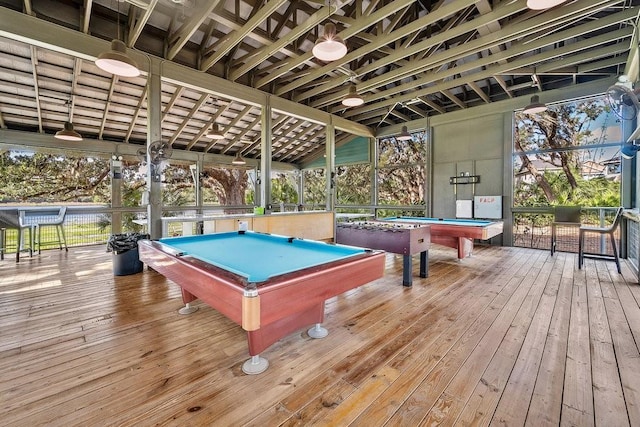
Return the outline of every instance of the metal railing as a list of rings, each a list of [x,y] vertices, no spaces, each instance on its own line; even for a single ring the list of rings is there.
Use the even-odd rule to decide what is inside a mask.
[[[66,238],[67,247],[106,244],[113,232],[112,222],[113,218],[119,218],[121,223],[121,232],[146,232],[146,208],[142,207],[127,208],[125,207],[116,209],[109,206],[94,205],[90,206],[75,206],[71,205],[67,207],[65,218],[62,225]],[[163,207],[163,216],[170,217],[188,216],[200,213],[207,215],[223,215],[231,211],[235,213],[249,213],[253,211],[253,206],[244,205],[240,206],[204,206],[200,211],[195,206],[177,207]],[[39,247],[32,249],[39,249],[43,250],[59,248],[57,232],[55,227],[45,227],[41,231]],[[4,253],[15,253],[18,247],[17,240],[17,231],[12,229],[6,229]],[[182,225],[178,222],[169,224],[169,235],[178,235],[182,233]],[[41,207],[25,206],[12,206],[21,209],[38,209]],[[28,249],[30,245],[23,236],[22,249]],[[277,211],[279,206],[275,206]]]
[[[528,209],[519,208],[513,210],[513,246],[540,249],[551,250],[551,224],[554,218],[553,208]],[[613,222],[617,207],[583,207],[581,222],[588,225],[597,226],[607,226]],[[557,229],[556,250],[577,253],[578,247],[579,231],[578,227],[569,227],[559,226]],[[613,254],[609,239],[604,235],[598,237],[586,236],[585,243],[585,251],[607,254]],[[620,242],[620,226],[615,234],[616,240]]]
[[[144,207],[114,209],[108,206],[68,206],[63,226],[68,247],[106,244],[112,233],[112,219],[115,213],[121,218],[122,232],[146,232],[146,211]],[[519,208],[513,211],[513,246],[550,250],[551,242],[551,223],[553,219],[553,208],[525,209]],[[163,217],[170,217],[190,216],[199,213],[207,215],[223,215],[229,212],[238,213],[253,213],[253,206],[248,205],[236,206],[226,206],[208,205],[199,210],[195,206],[163,207]],[[350,212],[370,212],[374,215],[394,216],[401,215],[419,215],[424,213],[424,206],[361,206],[356,209],[349,207]],[[557,251],[578,252],[578,227],[558,227],[557,232]],[[582,223],[603,226],[611,223],[616,208],[583,208]],[[585,249],[590,252],[611,253],[610,242],[605,237],[588,239],[585,243]],[[55,227],[48,227],[42,230],[42,250],[58,248],[58,242]],[[15,252],[17,246],[17,231],[9,229],[6,233],[6,253]],[[169,235],[182,235],[182,224],[177,221],[169,224]],[[293,204],[284,206],[285,211],[296,210],[298,206]],[[280,211],[282,205],[276,204],[272,207],[274,212]],[[338,212],[347,210],[347,206],[336,206]],[[616,240],[620,240],[620,228],[616,233]],[[303,206],[306,211],[313,206]]]

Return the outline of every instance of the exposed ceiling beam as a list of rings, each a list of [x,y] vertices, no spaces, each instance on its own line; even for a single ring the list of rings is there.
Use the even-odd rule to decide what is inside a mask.
[[[171,34],[170,38],[169,49],[167,53],[166,58],[170,60],[174,59],[177,54],[185,45],[202,24],[209,16],[221,0],[201,0],[201,2],[196,3],[196,8],[194,8],[190,19],[184,23],[175,33]]]
[[[414,90],[418,87],[432,84],[441,79],[449,78],[451,87],[481,78],[470,78],[467,76],[487,76],[486,72],[471,74],[465,74],[475,70],[491,69],[504,70],[494,74],[503,74],[509,70],[542,62],[542,61],[529,61],[533,57],[540,57],[540,54],[515,60],[507,64],[498,64],[491,67],[492,62],[497,64],[500,60],[518,56],[524,53],[533,52],[543,47],[555,44],[566,39],[573,38],[598,28],[604,28],[632,18],[638,11],[632,8],[608,16],[596,21],[591,21],[585,24],[541,38],[529,44],[514,46],[507,50],[495,55],[472,62],[463,64],[450,70],[426,74],[422,77],[387,90],[374,94],[363,96],[366,102],[365,106],[370,108],[370,102],[376,100],[395,96],[404,92]],[[593,37],[560,47],[541,55],[548,60],[560,56],[560,51],[564,56],[580,50],[589,49],[595,45],[606,43],[628,37],[632,34],[632,29],[626,29],[611,31],[601,36]],[[360,107],[349,111],[346,115],[350,117],[365,109]],[[450,79],[454,75],[464,75],[459,79]],[[385,105],[390,105],[398,99],[392,101],[385,101]],[[429,93],[435,92],[425,90]]]
[[[130,121],[126,134],[124,141],[128,143],[134,127],[140,114],[142,107],[146,101],[147,96],[148,92],[148,85],[145,85],[142,92],[141,96],[138,98],[138,102],[133,116]]]
[[[239,121],[252,109],[252,106],[248,105],[250,106],[245,106],[242,111],[237,114],[235,118],[231,121],[227,127],[227,129],[234,127],[237,123]],[[205,147],[204,151],[207,152],[215,145],[220,141],[216,140],[213,140]]]
[[[492,76],[503,90],[508,96],[509,98],[513,98],[513,96],[512,92],[505,81],[503,77],[499,75],[494,75]]]
[[[343,66],[356,59],[369,53],[373,50],[380,48],[396,41],[440,20],[474,4],[476,0],[460,0],[441,7],[434,11],[392,33],[380,36],[367,45],[346,54],[346,56],[308,74],[277,90],[276,94],[281,95],[299,87],[314,80],[319,79],[325,74],[338,66]],[[402,8],[387,9],[391,6],[400,6],[404,7],[406,3],[399,1],[395,1],[381,10],[387,11],[384,17],[394,12]],[[370,16],[367,20],[369,24],[379,21],[377,12]],[[298,96],[294,99],[298,100],[305,97]]]
[[[490,34],[432,55],[422,60],[410,62],[408,66],[396,68],[389,72],[369,79],[358,87],[361,94],[370,89],[386,85],[437,67],[452,61],[456,61],[474,52],[492,48],[499,44],[509,42],[529,33],[534,28],[548,26],[550,22],[570,22],[575,19],[576,14],[585,15],[601,8],[617,1],[607,0],[600,0],[600,2],[586,9],[577,4],[565,6],[569,9],[565,12],[548,12],[537,17],[523,22],[507,26],[498,34]],[[471,21],[460,25],[446,33],[433,36],[420,44],[424,48],[426,43],[432,44],[446,41],[453,35],[472,31],[478,26],[485,25],[516,13],[527,7],[522,0],[512,3],[504,3],[492,13],[484,15]],[[299,94],[295,99],[300,102],[309,96],[318,95],[320,91],[338,83],[329,81],[323,84],[323,86],[307,92]],[[317,107],[342,98],[346,93],[346,89],[329,97],[316,100],[310,105]],[[498,56],[499,52],[486,58],[500,58],[497,62],[504,61],[505,58]],[[374,71],[372,69],[357,70],[358,75],[364,71]],[[518,46],[521,49],[530,44]],[[597,28],[600,24],[595,24],[593,28]],[[385,63],[383,58],[380,63]]]
[[[237,66],[235,70],[231,73],[230,78],[233,82],[241,76],[253,69],[268,58],[285,46],[291,43],[317,25],[325,19],[331,9],[330,7],[324,7],[312,15],[302,24],[293,29],[285,36],[262,47],[257,49],[249,55],[249,58],[241,65]]]
[[[230,33],[215,46],[215,52],[203,59],[201,66],[201,70],[206,70],[210,68],[239,43],[251,32],[268,18],[283,4],[288,2],[285,0],[270,0],[238,30],[235,30]]]
[[[172,96],[168,103],[165,105],[163,113],[162,112],[161,122],[164,121],[178,100],[182,95],[185,89],[184,87],[180,86],[178,86]]]
[[[476,82],[469,82],[468,85],[485,103],[491,103],[490,99],[484,92]]]
[[[173,133],[172,137],[168,141],[170,145],[173,145],[176,140],[180,134],[184,129],[190,121],[191,119],[206,102],[209,97],[209,94],[202,94],[196,103],[190,108],[188,114],[184,118],[182,122],[178,127]]]
[[[88,34],[89,32],[89,26],[90,22],[93,3],[93,0],[85,0],[84,2],[83,15],[81,25],[82,25],[81,30],[83,33]]]
[[[510,69],[543,62],[567,55],[569,51],[578,48],[589,48],[594,58],[604,55],[610,55],[612,52],[610,45],[599,49],[594,48],[595,39],[601,37],[593,37],[593,38],[547,52],[520,59],[508,64],[491,66],[481,71],[474,74],[470,74],[458,79],[450,80],[444,80],[444,76],[439,74],[445,74],[450,73],[435,73],[428,80],[432,83],[436,81],[441,81],[441,83],[431,85],[422,89],[411,91],[403,95],[395,96],[393,101],[383,100],[375,104],[368,105],[368,109],[375,108],[379,108],[389,105],[393,102],[403,102],[408,101],[416,97],[435,93],[445,89],[450,89],[462,84],[466,84],[470,81],[476,81],[497,74],[507,73]],[[615,38],[630,37],[631,33],[634,29],[624,29],[605,34],[604,37],[610,36]],[[564,65],[564,60],[558,61],[560,66]],[[357,110],[351,114],[357,114]],[[349,115],[350,111],[344,115]]]
[[[34,89],[37,114],[38,125],[39,133],[43,133],[42,114],[40,98],[39,91],[39,82],[37,68],[38,61],[37,56],[37,51],[35,46],[30,46],[31,67],[32,71],[32,76],[34,84],[33,89]],[[69,122],[73,119],[69,118]]]
[[[421,96],[416,98],[434,110],[441,114],[445,114],[446,110],[434,102],[430,100],[425,96]]]
[[[110,79],[110,85],[108,95],[105,104],[102,116],[101,124],[99,128],[98,139],[103,139],[103,136],[106,122],[109,115],[109,111],[110,109],[114,91],[115,91],[117,80],[118,82],[118,76],[112,75]]]
[[[127,42],[127,46],[132,47],[134,46],[142,33],[145,26],[150,18],[153,11],[155,7],[159,0],[151,0],[146,8],[143,8],[144,12],[141,16],[135,19],[131,24],[131,28],[129,32],[129,37]]]

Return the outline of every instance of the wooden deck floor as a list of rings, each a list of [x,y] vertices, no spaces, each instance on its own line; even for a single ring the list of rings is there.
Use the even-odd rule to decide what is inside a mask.
[[[151,270],[132,276],[113,277],[111,257],[102,247],[85,247],[63,252],[52,250],[16,264],[11,257],[0,263],[0,424],[8,426],[136,426],[159,425],[184,426],[276,426],[280,425],[375,426],[417,425],[640,426],[640,287],[627,267],[618,275],[613,262],[586,260],[586,268],[577,271],[576,255],[518,248],[477,247],[474,257],[458,262],[452,249],[432,249],[429,279],[414,278],[413,288],[401,287],[402,258],[388,255],[386,277],[327,301],[326,308],[327,339],[313,340],[303,331],[284,338],[263,353],[272,366],[260,376],[243,375],[241,365],[248,356],[243,330],[199,301],[200,310],[189,317],[176,314],[181,305],[179,288]]]

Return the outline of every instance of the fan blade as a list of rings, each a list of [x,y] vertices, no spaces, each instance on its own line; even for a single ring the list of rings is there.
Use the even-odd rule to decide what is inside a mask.
[[[606,98],[613,112],[622,120],[633,120],[636,116],[640,107],[640,102],[636,93],[628,87],[618,84],[608,87],[606,94]]]
[[[155,141],[149,145],[148,149],[150,158],[152,163],[157,164],[171,157],[172,152],[172,148],[170,144],[165,143],[161,141]]]

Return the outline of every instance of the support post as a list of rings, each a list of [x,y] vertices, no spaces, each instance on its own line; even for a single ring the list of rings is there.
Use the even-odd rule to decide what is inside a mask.
[[[150,157],[148,153],[148,148],[151,143],[162,139],[161,126],[161,112],[162,108],[161,97],[161,83],[160,62],[152,58],[150,64],[150,71],[147,82],[148,88],[147,102],[148,108],[147,131],[147,187],[149,191],[149,202],[147,208],[148,229],[151,239],[158,239],[162,237],[162,226],[161,222],[162,212],[162,184],[153,178],[153,168]]]

